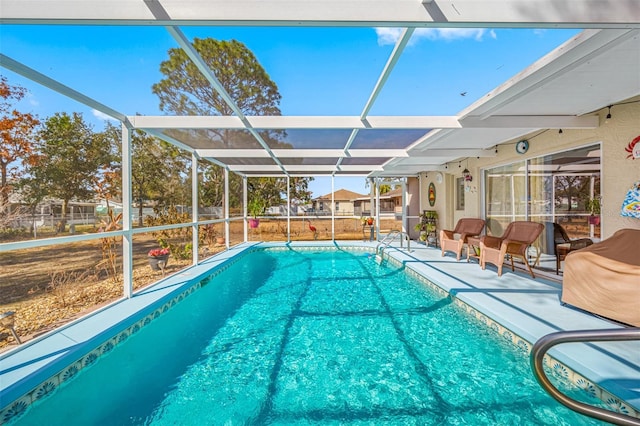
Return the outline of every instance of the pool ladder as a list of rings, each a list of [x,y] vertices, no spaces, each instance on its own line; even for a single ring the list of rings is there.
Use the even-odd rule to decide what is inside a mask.
[[[378,264],[382,263],[384,251],[385,247],[386,248],[400,236],[400,247],[403,248],[403,242],[406,237],[407,245],[407,251],[410,251],[410,238],[408,234],[402,231],[393,230],[388,234],[380,241],[376,247],[375,251],[376,261]]]
[[[552,333],[542,337],[533,346],[530,359],[532,368],[535,376],[542,388],[558,401],[569,408],[581,414],[618,425],[640,425],[640,419],[620,413],[614,412],[580,402],[569,397],[561,392],[550,381],[543,370],[543,360],[547,351],[557,344],[573,342],[618,341],[640,340],[640,328],[627,328],[623,329],[611,329],[567,331]]]

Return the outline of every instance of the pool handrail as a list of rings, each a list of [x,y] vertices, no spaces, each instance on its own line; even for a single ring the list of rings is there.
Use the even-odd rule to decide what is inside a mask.
[[[410,251],[410,238],[408,234],[402,231],[393,230],[383,238],[378,244],[375,249],[375,255],[378,256],[378,249],[382,246],[380,253],[380,257],[382,257],[385,248],[386,248],[394,241],[395,241],[398,236],[400,236],[400,248],[403,248],[403,241],[406,237],[407,243],[407,251]]]
[[[640,340],[640,327],[630,327],[621,329],[605,329],[565,331],[552,333],[544,336],[535,343],[530,354],[531,366],[536,379],[543,389],[559,402],[572,410],[584,415],[618,425],[631,425],[636,426],[640,425],[640,419],[621,413],[611,411],[580,402],[564,394],[553,385],[544,372],[543,365],[544,356],[553,346],[563,343],[569,343],[603,341],[623,341]]]

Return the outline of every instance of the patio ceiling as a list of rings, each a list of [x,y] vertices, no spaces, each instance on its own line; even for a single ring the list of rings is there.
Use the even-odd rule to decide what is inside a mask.
[[[324,175],[411,176],[423,171],[444,170],[445,165],[469,157],[494,156],[496,145],[548,129],[596,128],[599,124],[595,111],[640,95],[640,11],[635,0],[596,1],[573,0],[569,9],[564,0],[523,0],[497,1],[391,0],[372,1],[342,0],[337,8],[332,1],[288,1],[280,0],[244,1],[157,1],[123,0],[116,2],[94,1],[0,1],[0,24],[65,24],[165,26],[179,46],[183,48],[235,113],[231,116],[142,116],[118,111],[4,55],[0,56],[2,66],[81,102],[101,112],[170,142],[239,174],[250,175]],[[384,26],[405,28],[359,115],[343,116],[245,116],[217,79],[214,70],[209,70],[179,27],[192,25],[337,26]],[[376,116],[369,113],[417,27],[468,27],[492,27],[588,28],[454,116]],[[285,139],[275,144],[267,136],[267,131],[286,131]],[[222,130],[228,135],[224,142],[215,135]]]

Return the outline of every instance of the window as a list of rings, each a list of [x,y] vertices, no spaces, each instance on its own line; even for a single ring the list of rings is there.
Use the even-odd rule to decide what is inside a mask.
[[[337,212],[340,210],[339,205],[340,207],[340,203],[339,202],[335,202],[335,211]]]
[[[465,208],[465,184],[464,177],[459,177],[461,178],[456,178],[456,210],[464,210]]]
[[[588,200],[600,197],[600,145],[597,144],[531,159],[485,170],[484,174],[485,196],[485,209],[487,218],[505,225],[514,220],[530,220],[540,222],[550,221],[555,223],[571,222],[578,226],[582,222],[586,225],[589,214],[587,207]],[[599,236],[599,226],[594,231],[595,235],[589,235],[586,226],[581,233],[574,236]],[[497,229],[491,233],[501,235]]]

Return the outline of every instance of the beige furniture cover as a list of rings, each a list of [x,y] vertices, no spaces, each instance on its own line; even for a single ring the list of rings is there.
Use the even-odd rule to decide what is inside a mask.
[[[622,229],[603,241],[570,253],[566,257],[561,301],[565,303],[595,314],[620,322],[635,326],[640,326],[640,229]]]

